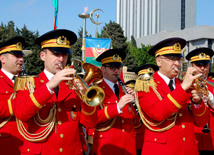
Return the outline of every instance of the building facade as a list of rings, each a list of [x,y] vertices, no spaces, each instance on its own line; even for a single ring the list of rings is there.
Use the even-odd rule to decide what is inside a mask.
[[[180,30],[187,28],[192,27],[196,25],[196,0],[117,0],[117,15],[116,22],[121,25],[121,26],[124,31],[124,35],[130,40],[132,35],[134,38],[138,38],[164,31],[169,32]]]

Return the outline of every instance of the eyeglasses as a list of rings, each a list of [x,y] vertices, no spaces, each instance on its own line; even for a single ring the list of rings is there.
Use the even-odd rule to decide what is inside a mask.
[[[179,57],[169,56],[162,56],[159,58],[164,59],[165,59],[169,61],[175,63],[173,62],[178,61],[179,63],[183,63],[184,59],[183,57]]]
[[[111,69],[109,70],[115,71],[116,69],[121,70],[122,68],[122,66],[118,66],[110,65],[106,65],[103,67],[109,67]]]

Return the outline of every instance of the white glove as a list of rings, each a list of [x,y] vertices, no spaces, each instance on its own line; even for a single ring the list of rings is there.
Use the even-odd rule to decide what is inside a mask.
[[[208,98],[209,98],[207,103],[208,103],[209,106],[213,109],[214,109],[214,98],[213,94],[209,91],[209,93]]]

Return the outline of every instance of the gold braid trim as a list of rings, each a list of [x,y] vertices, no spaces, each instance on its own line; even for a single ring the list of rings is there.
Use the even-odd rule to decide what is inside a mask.
[[[140,76],[136,79],[135,88],[138,92],[139,91],[149,92],[149,88],[150,86],[154,89],[158,88],[157,87],[157,85],[154,81],[153,77],[145,78]]]
[[[37,125],[41,127],[46,127],[40,132],[35,134],[33,133],[28,132],[22,121],[16,118],[17,127],[20,134],[27,140],[31,142],[39,142],[45,140],[49,135],[53,129],[56,123],[56,106],[55,103],[52,109],[51,109],[47,118],[46,119],[42,119],[40,116],[39,112],[33,117],[34,121]],[[30,96],[33,102],[38,108],[42,108],[42,107],[37,101],[33,95],[34,89],[35,87],[34,80],[33,76],[32,76],[28,78],[18,79],[18,80],[16,84],[16,89],[14,90],[29,90],[30,94]],[[15,86],[15,83],[14,84]]]
[[[14,115],[12,107],[11,99],[15,99],[16,97],[16,92],[15,92],[13,93],[12,93],[8,101],[8,106],[9,112],[11,116],[15,116]]]
[[[178,108],[180,109],[182,107],[169,93],[167,96],[172,103]]]
[[[207,109],[205,105],[205,110],[200,114],[195,114],[196,116],[200,116],[199,117],[204,115]]]
[[[54,107],[50,110],[48,118],[44,120],[39,116],[39,113],[37,113],[37,114],[34,118],[35,123],[39,126],[42,127],[46,126],[46,128],[40,132],[36,134],[31,133],[27,131],[26,127],[23,125],[22,121],[16,118],[17,126],[19,133],[27,140],[31,142],[39,142],[44,140],[48,137],[50,133],[53,129],[55,125],[56,121],[56,105],[54,105]],[[44,123],[46,124],[43,124]]]
[[[138,126],[134,126],[135,129],[137,129],[142,126],[142,122],[141,124],[140,122]]]
[[[7,119],[6,117],[2,123],[0,123],[0,128],[1,128],[6,124],[8,123],[11,118],[12,117],[8,117]]]
[[[8,102],[8,106],[10,115],[13,116],[14,115],[12,107],[11,99],[9,99]]]
[[[111,129],[111,128],[114,124],[117,118],[116,116],[114,119],[110,120],[111,121],[110,125],[109,125],[106,127],[99,128],[99,126],[95,127],[94,129],[97,131],[101,132],[106,131],[110,129]],[[99,125],[99,124],[98,123],[98,125]]]
[[[96,106],[95,106],[93,111],[89,113],[85,111],[82,109],[82,112],[86,115],[90,115],[94,114],[96,110]]]
[[[163,121],[159,123],[152,123],[146,119],[141,109],[138,98],[138,93],[139,92],[135,91],[135,99],[136,105],[139,111],[140,117],[145,126],[150,130],[156,132],[163,132],[170,129],[175,126],[175,124],[177,117],[178,113],[176,113],[174,117],[174,121],[172,123],[165,127],[161,129],[154,129],[150,126],[157,126],[163,123],[165,121]]]
[[[29,90],[30,93],[34,92],[35,84],[34,77],[36,76],[20,76],[22,77],[17,77],[15,78],[14,87],[14,91],[23,90]]]
[[[11,99],[14,99],[16,97],[16,93],[12,93],[8,101],[9,112],[10,112],[11,116],[13,116],[14,115],[11,102]],[[1,128],[8,123],[11,118],[12,117],[8,117],[7,119],[6,117],[2,123],[0,123],[0,128]]]
[[[38,102],[32,93],[31,95],[30,93],[30,97],[32,101],[35,105],[37,107],[40,109],[43,107],[38,103]]]
[[[105,116],[108,118],[106,119],[110,119],[110,118],[107,111],[107,107],[105,107],[104,110]]]
[[[103,104],[104,103],[100,104],[100,106],[102,110],[104,106],[105,109],[104,109],[106,117],[110,120],[109,121],[103,124],[110,124],[106,126],[108,127],[102,127],[102,126],[98,124],[94,129],[97,131],[101,132],[106,131],[110,129],[111,129],[111,128],[114,124],[117,118],[118,117],[116,117],[112,119],[110,119],[109,115],[107,113],[107,107]]]

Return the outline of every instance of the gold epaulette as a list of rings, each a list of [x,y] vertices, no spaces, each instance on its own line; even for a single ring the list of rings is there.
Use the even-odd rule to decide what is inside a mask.
[[[28,90],[31,91],[29,92],[34,91],[35,85],[34,77],[37,77],[35,76],[19,76],[21,77],[16,77],[15,79],[14,86],[14,90],[15,92],[19,90]]]
[[[154,78],[151,76],[147,77],[141,76],[139,76],[136,81],[135,85],[135,89],[138,91],[150,92],[149,91],[149,87],[151,87],[151,88],[156,90],[157,89],[157,85],[154,81]]]

